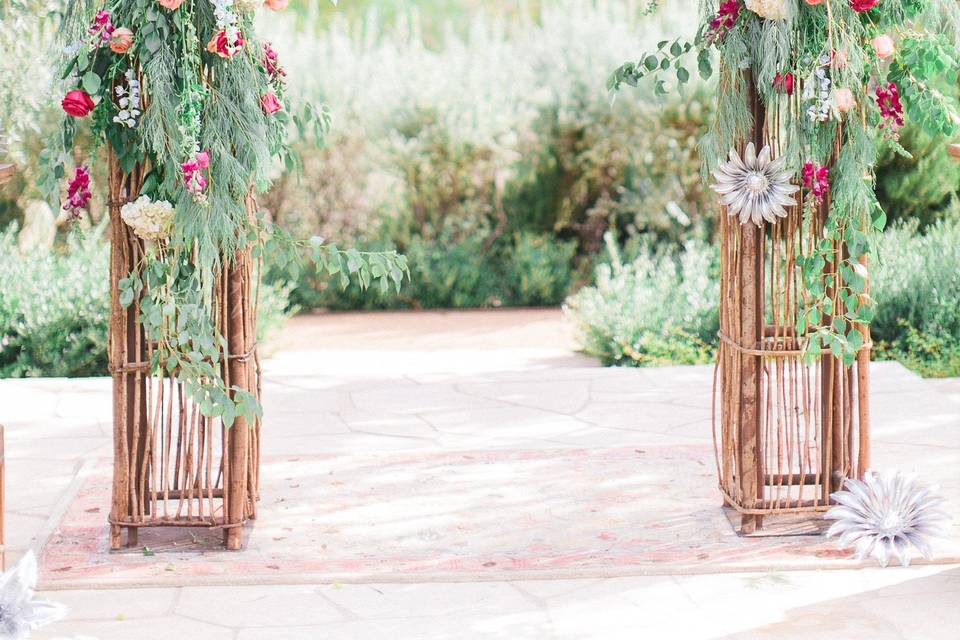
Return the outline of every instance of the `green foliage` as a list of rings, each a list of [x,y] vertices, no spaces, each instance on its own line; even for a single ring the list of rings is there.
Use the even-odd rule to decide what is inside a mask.
[[[900,133],[900,143],[911,151],[911,156],[907,157],[887,147],[881,155],[876,174],[877,197],[891,221],[918,220],[921,228],[934,223],[945,214],[952,200],[960,189],[960,163],[950,157],[942,137],[930,135],[917,126],[908,124]]]
[[[875,344],[874,358],[880,360],[896,360],[925,377],[932,378],[960,377],[960,337],[921,331],[911,326],[905,321],[900,321],[900,334],[891,342],[880,341]]]
[[[610,263],[599,266],[595,285],[583,289],[567,301],[567,313],[575,320],[583,350],[609,364],[636,366],[708,362],[717,343],[717,250],[701,243],[689,243],[682,252],[666,250],[638,240],[627,247],[638,257],[621,268],[616,252]],[[871,294],[878,301],[872,327],[875,359],[894,358],[925,376],[960,376],[960,252],[960,217],[952,217],[928,227],[925,234],[917,234],[916,224],[898,225],[879,236],[879,262],[871,271]]]
[[[365,296],[355,289],[340,290],[312,271],[301,272],[290,297],[291,304],[301,308],[360,309],[433,308],[463,308],[500,305],[531,306],[560,303],[569,291],[573,281],[571,259],[575,249],[573,243],[559,241],[549,234],[520,233],[499,238],[487,246],[490,230],[451,219],[438,233],[405,235],[392,229],[394,239],[404,236],[402,247],[410,268],[409,283],[399,292],[374,290]],[[284,282],[286,275],[273,266],[268,270],[268,281]],[[392,241],[387,235],[370,241],[378,247]],[[380,232],[388,233],[385,226]]]
[[[526,232],[515,235],[514,244],[506,270],[506,280],[509,285],[505,303],[515,306],[532,306],[557,304],[569,292],[572,276],[570,268],[576,245],[572,242],[562,242],[549,235],[537,235]]]
[[[45,376],[66,377],[99,375],[106,371],[109,306],[108,250],[97,237],[73,238],[64,254],[32,250],[22,253],[17,246],[15,233],[12,229],[0,235],[0,367],[0,378]]]
[[[636,256],[629,264],[622,265],[613,241],[607,238],[612,262],[598,266],[595,285],[583,289],[567,301],[566,310],[576,323],[578,335],[585,352],[598,358],[606,364],[637,366],[706,363],[712,358],[718,327],[717,307],[719,299],[719,265],[717,249],[698,241],[688,242],[682,251],[655,245],[649,238],[637,240],[629,250]]]
[[[71,235],[63,249],[49,252],[41,249],[22,251],[17,247],[15,229],[11,229],[0,235],[0,377],[79,377],[105,375],[107,371],[107,337],[109,318],[109,247],[103,243],[102,229],[96,229],[86,235]],[[281,286],[265,285],[261,288],[258,321],[258,339],[263,339],[280,326],[287,312],[289,290]]]
[[[872,325],[874,340],[894,344],[902,340],[905,325],[915,330],[921,335],[934,336],[949,342],[960,339],[960,253],[957,249],[960,244],[960,210],[955,206],[950,217],[928,227],[923,235],[916,234],[916,223],[897,225],[882,236],[878,251],[880,261],[872,283],[872,294],[879,302],[877,313]]]

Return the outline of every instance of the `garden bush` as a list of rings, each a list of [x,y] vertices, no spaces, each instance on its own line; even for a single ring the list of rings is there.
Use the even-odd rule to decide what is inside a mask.
[[[877,344],[877,357],[898,359],[927,376],[937,377],[960,376],[960,244],[960,206],[954,205],[945,218],[926,227],[923,234],[917,234],[918,221],[897,225],[886,232],[879,247],[880,268],[876,270],[872,294],[879,302],[877,314],[872,326],[874,340]]]
[[[607,246],[611,259],[597,268],[596,284],[582,289],[567,301],[565,309],[575,322],[579,339],[586,353],[599,358],[604,364],[634,366],[705,363],[711,360],[718,328],[719,276],[718,251],[702,241],[690,241],[681,249],[653,242],[651,238],[639,238],[630,250],[635,256],[631,262],[622,265],[615,241],[608,235]]]
[[[697,241],[687,243],[682,250],[665,248],[642,239],[627,248],[637,256],[622,267],[615,243],[609,241],[610,261],[598,266],[595,286],[586,287],[568,300],[565,308],[575,323],[584,351],[608,364],[635,366],[710,362],[717,343],[718,252],[716,248]],[[955,211],[918,234],[918,223],[898,224],[884,233],[879,246],[879,261],[874,267],[871,294],[879,305],[872,327],[876,359],[896,359],[925,376],[960,376],[960,240],[960,216]]]
[[[95,229],[84,235],[76,234],[69,236],[65,245],[55,252],[38,249],[21,252],[16,243],[16,229],[12,228],[0,234],[0,378],[19,377],[77,377],[105,375],[107,371],[107,340],[109,317],[109,247],[103,240],[102,228]],[[279,327],[287,311],[287,288],[265,285],[261,291],[258,331],[262,336]]]

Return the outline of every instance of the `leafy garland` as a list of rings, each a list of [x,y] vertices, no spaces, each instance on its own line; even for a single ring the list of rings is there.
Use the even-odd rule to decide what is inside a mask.
[[[615,70],[606,84],[612,99],[624,84],[637,87],[644,78],[652,79],[654,96],[663,97],[675,89],[682,92],[691,79],[688,60],[692,55],[702,79],[718,76],[718,116],[700,143],[704,179],[726,160],[727,151],[748,138],[754,124],[748,104],[748,82],[743,72],[748,69],[770,119],[779,117],[785,137],[782,153],[787,169],[802,178],[801,204],[809,209],[830,202],[822,241],[799,264],[807,296],[796,327],[808,336],[805,353],[811,361],[827,350],[851,365],[865,340],[856,325],[869,325],[874,315],[874,304],[868,293],[865,258],[875,252],[875,233],[885,228],[886,216],[874,194],[875,164],[883,144],[901,154],[910,155],[899,143],[898,130],[909,118],[934,135],[954,135],[960,127],[956,102],[934,88],[940,80],[955,81],[960,62],[960,5],[953,0],[721,0],[700,0],[702,23],[694,40],[664,40],[653,50]],[[719,53],[719,68],[714,70],[713,51]],[[843,256],[836,256],[835,246],[844,246]]]
[[[286,141],[295,132],[322,141],[330,123],[328,112],[308,105],[294,112],[286,95],[286,75],[271,44],[255,40],[253,17],[261,5],[276,11],[286,7],[286,0],[107,0],[79,0],[70,5],[63,19],[64,53],[58,74],[67,87],[61,104],[66,115],[61,130],[42,155],[42,186],[52,199],[59,198],[62,179],[81,127],[89,127],[90,148],[83,150],[93,164],[101,147],[107,146],[124,173],[144,176],[135,200],[122,205],[121,218],[143,242],[146,256],[119,284],[120,303],[127,307],[140,300],[140,322],[153,346],[152,372],[175,375],[206,416],[221,417],[228,427],[239,414],[251,419],[262,411],[254,397],[240,388],[226,389],[221,351],[227,344],[210,317],[216,279],[239,252],[252,245],[260,267],[267,251],[291,272],[299,271],[301,255],[308,251],[319,269],[338,276],[344,288],[353,280],[365,289],[376,279],[382,288],[398,287],[409,274],[405,258],[395,252],[369,253],[342,250],[317,238],[300,244],[259,215],[251,221],[247,208],[248,198],[268,188],[275,158],[289,170],[299,170],[299,160]],[[89,166],[78,165],[69,181],[64,209],[77,216],[90,205]]]

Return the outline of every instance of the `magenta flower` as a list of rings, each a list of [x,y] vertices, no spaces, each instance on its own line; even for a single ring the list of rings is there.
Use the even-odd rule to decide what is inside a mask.
[[[282,78],[286,76],[285,70],[280,66],[278,54],[267,41],[264,45],[264,66],[267,73],[270,77],[271,81],[278,81],[282,82]]]
[[[887,128],[891,133],[892,137],[898,138],[897,129],[904,125],[903,108],[902,104],[900,100],[897,84],[890,82],[886,88],[878,86],[876,90],[876,101],[882,117],[884,121],[880,126],[881,129]]]
[[[89,169],[84,165],[76,167],[74,177],[68,184],[67,202],[63,205],[63,210],[69,212],[72,219],[79,219],[81,209],[89,209],[89,202],[92,196],[90,189],[90,182]]]
[[[202,198],[203,193],[207,185],[207,180],[201,171],[209,167],[209,154],[205,151],[201,151],[196,153],[193,159],[187,161],[181,164],[184,180],[186,190],[194,195],[196,199]]]
[[[102,10],[97,13],[91,26],[88,31],[92,35],[99,39],[98,46],[102,46],[110,42],[114,28],[111,19],[110,11]]]
[[[721,41],[729,30],[733,28],[740,16],[741,8],[740,0],[726,0],[720,4],[717,13],[710,22],[705,37],[708,42],[713,43]]]
[[[824,196],[830,191],[829,170],[827,167],[816,165],[811,161],[807,161],[802,169],[802,177],[804,186],[811,191],[814,196],[817,203],[822,203]]]

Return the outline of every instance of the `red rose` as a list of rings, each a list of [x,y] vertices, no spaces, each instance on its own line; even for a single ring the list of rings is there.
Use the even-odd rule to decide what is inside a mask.
[[[69,115],[78,118],[87,116],[95,107],[94,103],[90,96],[83,90],[72,90],[66,94],[61,103],[63,110]]]
[[[853,10],[859,13],[867,12],[878,4],[879,0],[851,0],[850,5]]]

